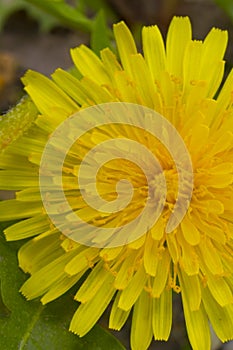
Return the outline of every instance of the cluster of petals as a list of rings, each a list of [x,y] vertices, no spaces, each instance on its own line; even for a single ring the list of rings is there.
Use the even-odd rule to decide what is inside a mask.
[[[220,340],[224,342],[233,338],[233,119],[233,71],[229,75],[221,88],[224,72],[224,55],[227,43],[227,32],[213,28],[202,42],[193,40],[190,19],[174,17],[170,25],[165,43],[157,26],[143,27],[142,32],[142,53],[138,53],[134,38],[123,21],[113,26],[119,58],[108,48],[101,51],[99,57],[84,45],[71,49],[71,55],[76,68],[71,73],[58,68],[49,78],[33,71],[28,71],[22,80],[26,91],[38,110],[38,117],[28,130],[10,145],[0,156],[0,189],[16,190],[16,198],[0,203],[0,221],[6,221],[10,219],[22,220],[5,229],[6,240],[18,240],[30,238],[19,250],[19,265],[30,277],[20,289],[28,300],[40,297],[43,304],[49,303],[77,284],[77,292],[74,297],[77,302],[77,309],[71,321],[70,330],[82,337],[93,327],[110,303],[109,328],[120,330],[132,312],[131,345],[133,350],[147,349],[152,340],[168,340],[172,325],[172,294],[178,292],[181,296],[188,336],[193,350],[207,350],[211,348],[210,323]],[[145,178],[137,167],[120,160],[110,163],[101,170],[99,178],[99,189],[102,196],[111,200],[114,186],[119,179],[119,168],[123,169],[126,177],[136,187],[132,202],[122,213],[113,215],[107,221],[86,205],[75,185],[77,166],[86,150],[96,146],[103,135],[113,138],[120,135],[143,143],[156,154],[165,173],[168,190],[165,207],[160,218],[150,230],[137,240],[123,246],[111,248],[87,247],[65,236],[53,225],[45,211],[41,200],[38,175],[42,153],[50,134],[69,116],[87,107],[108,102],[127,102],[145,106],[159,113],[172,123],[183,139],[191,157],[194,171],[194,187],[190,206],[180,225],[172,233],[166,233],[165,226],[175,204],[178,179],[174,163],[165,148],[147,135],[117,126],[106,130],[100,129],[83,138],[76,149],[74,148],[64,164],[65,193],[77,214],[88,221],[106,227],[110,221],[119,225],[133,218],[144,205],[144,197],[147,193]],[[81,286],[77,283],[84,275]]]

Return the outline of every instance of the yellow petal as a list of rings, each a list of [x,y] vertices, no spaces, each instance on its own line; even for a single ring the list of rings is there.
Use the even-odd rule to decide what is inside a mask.
[[[175,264],[179,261],[180,255],[179,249],[180,251],[180,249],[177,242],[175,235],[173,233],[169,233],[167,236],[166,240],[168,247],[169,252],[174,264]]]
[[[210,350],[211,346],[210,332],[209,327],[208,319],[204,308],[202,304],[201,304],[199,309],[195,311],[191,311],[191,310],[188,304],[188,300],[187,300],[185,295],[182,293],[183,309],[184,309],[185,321],[189,340],[193,350]]]
[[[144,289],[140,295],[136,303],[135,303],[132,320],[131,332],[130,341],[132,350],[144,350],[148,349],[152,339],[153,334],[152,327],[152,299],[148,293]]]
[[[18,201],[29,202],[29,201],[34,202],[39,202],[41,200],[41,196],[39,188],[26,188],[26,189],[16,192],[16,198]]]
[[[219,29],[212,28],[206,37],[203,44],[203,52],[201,66],[201,78],[208,81],[210,89],[209,90],[209,97],[213,96],[217,90],[222,79],[224,71],[224,63],[222,59],[226,49],[228,38],[227,31],[223,31]]]
[[[85,303],[80,305],[78,309],[75,313],[72,319],[69,330],[74,333],[82,337],[93,327],[107,307],[111,300],[115,292],[113,285],[114,276],[109,273],[108,277],[105,282],[104,287],[99,289],[92,299]]]
[[[0,168],[3,169],[13,169],[17,168],[19,170],[28,170],[26,171],[33,169],[33,165],[30,163],[26,157],[12,154],[7,154],[7,152],[3,152],[5,153],[1,153],[0,162]]]
[[[77,248],[80,248],[76,250],[76,255],[80,253],[78,252],[81,252],[85,247],[73,240],[68,238],[66,238],[62,236],[62,242],[60,244],[63,250],[63,251],[68,252]]]
[[[72,251],[64,254],[45,266],[40,270],[34,273],[23,285],[20,290],[23,295],[29,300],[36,298],[41,295],[47,292],[54,284],[54,283],[58,282],[63,279],[65,275],[64,268],[67,263],[76,253],[76,251]]]
[[[155,241],[151,236],[149,233],[146,239],[144,254],[144,265],[146,273],[147,273],[152,276],[155,276],[156,274],[158,262],[159,261],[158,246],[159,241]]]
[[[233,69],[232,69],[227,78],[220,92],[219,93],[217,100],[216,116],[218,115],[221,110],[225,110],[232,101],[232,94],[233,76]]]
[[[209,72],[204,69],[211,69],[211,67],[209,67],[209,62],[213,61],[214,62],[218,61],[222,59],[225,53],[228,40],[228,33],[226,30],[222,30],[217,28],[212,28],[206,37],[204,41],[204,51],[205,51],[203,59],[202,65],[203,72],[207,73]]]
[[[187,46],[190,42],[192,33],[191,32],[191,26],[190,21],[188,17],[174,17],[171,22],[169,28],[167,36],[166,44],[167,60],[167,69],[169,73],[181,78],[182,78],[183,74],[183,59]]]
[[[153,109],[156,107],[154,103],[155,102],[153,96],[154,98],[155,92],[156,94],[155,86],[149,73],[149,70],[141,54],[136,54],[138,55],[132,55],[130,63],[131,65],[132,77],[135,82],[142,99],[144,105],[148,107]]]
[[[180,269],[178,273],[181,290],[184,295],[184,296],[188,302],[190,310],[193,311],[198,310],[200,306],[201,300],[201,292],[200,283],[199,279],[197,275],[189,276],[181,269]]]
[[[181,229],[178,235],[178,240],[182,250],[182,252],[180,260],[180,265],[189,276],[193,275],[198,274],[199,270],[199,264],[198,255],[195,249],[195,247],[189,245],[186,240],[185,240],[181,231]]]
[[[213,75],[209,80],[209,84],[208,97],[210,98],[214,97],[214,96],[218,89],[223,79],[225,66],[225,61],[222,60],[216,64],[215,70]]]
[[[127,245],[128,247],[128,248],[132,249],[136,249],[136,250],[143,246],[145,242],[146,235],[144,235],[139,238],[131,242]],[[140,232],[140,227],[138,228],[139,230]]]
[[[202,290],[203,300],[204,306],[216,335],[219,337],[222,342],[225,342],[233,339],[233,304],[222,307],[219,304],[213,297],[208,288],[203,288]]]
[[[160,81],[159,81],[161,96],[162,94],[163,105],[170,107],[174,107],[176,99],[175,98],[176,93],[177,95],[176,87],[169,74],[167,71],[162,71],[161,74]],[[169,120],[169,116],[167,115],[166,116]]]
[[[56,299],[67,292],[73,285],[75,285],[82,276],[85,271],[85,269],[83,272],[77,275],[73,276],[64,276],[64,278],[59,281],[58,282],[53,284],[53,285],[49,290],[41,299],[41,303],[44,305],[50,302],[51,301]]]
[[[125,289],[129,283],[132,278],[134,271],[134,266],[136,258],[136,254],[135,254],[132,252],[124,261],[121,266],[117,274],[114,284],[115,288],[121,290]]]
[[[194,154],[200,152],[198,151],[203,151],[203,149],[206,145],[210,131],[208,126],[201,124],[196,124],[191,128],[192,137],[190,141],[190,149]]]
[[[57,126],[61,124],[64,120],[70,116],[69,112],[68,111],[64,111],[64,109],[54,106],[52,109],[50,114],[44,115],[39,115],[35,122],[35,123],[40,129],[45,131],[45,132],[50,134],[51,133],[57,128]],[[36,163],[36,164],[40,165],[40,162]],[[78,105],[77,107],[77,111],[79,109]],[[30,156],[32,153],[31,151]]]
[[[127,73],[131,74],[131,55],[135,54],[137,53],[137,49],[135,44],[134,39],[129,29],[123,21],[121,21],[113,26],[114,33],[116,40],[117,46],[122,64]]]
[[[217,226],[219,215],[220,214],[216,214],[217,218],[213,218],[213,221],[212,220],[210,221],[202,220],[198,214],[196,212],[194,216],[193,214],[193,220],[196,226],[209,237],[213,239],[217,242],[221,244],[225,244],[226,240],[226,236],[224,230],[221,228]],[[216,225],[215,225],[212,223],[216,221]],[[232,208],[232,203],[231,206]]]
[[[228,132],[223,134],[214,142],[213,146],[209,152],[208,151],[208,155],[213,155],[213,156],[227,150],[228,148],[232,146],[233,135],[232,132],[228,131]]]
[[[91,49],[84,45],[80,45],[79,47],[72,49],[71,50],[71,56],[76,66],[83,76],[87,77],[93,80],[96,84],[100,85],[103,84],[110,83],[110,80],[108,75],[103,64],[99,58]]]
[[[196,200],[194,197],[193,203],[193,207],[197,207],[199,209],[203,212],[207,213],[211,213],[219,215],[219,214],[223,214],[224,210],[224,206],[222,202],[218,200],[213,199],[205,200]]]
[[[160,31],[157,26],[151,26],[149,27],[143,27],[142,34],[143,50],[146,62],[148,66],[153,79],[158,80],[160,76],[161,71],[165,70],[166,61],[165,54],[165,49],[163,39]]]
[[[38,187],[39,185],[39,179],[38,172],[34,170],[34,172],[31,168],[30,172],[28,171],[23,171],[16,169],[18,170],[1,170],[0,173],[0,179],[1,189],[4,190],[19,190],[30,187]]]
[[[115,299],[112,307],[111,310],[109,321],[109,328],[116,330],[120,330],[124,325],[130,313],[131,309],[130,309],[127,311],[125,311],[119,308],[118,305],[121,292],[118,292]]]
[[[0,221],[8,221],[18,219],[28,218],[38,214],[42,213],[42,203],[40,202],[23,202],[13,199],[9,200],[8,200],[0,202]]]
[[[189,92],[194,89],[198,82],[200,83],[200,65],[203,49],[203,43],[200,41],[190,41],[185,52],[184,59],[184,72],[184,96],[186,97]],[[199,99],[203,98],[203,94]]]
[[[153,297],[157,298],[160,296],[164,289],[166,285],[167,279],[168,281],[168,277],[170,266],[171,260],[170,255],[167,249],[162,252],[160,258],[158,262],[156,276],[155,274],[154,281],[152,289],[152,293],[151,291]]]
[[[72,259],[69,262],[65,267],[64,271],[69,275],[71,276],[75,275],[79,273],[83,270],[90,267],[93,263],[93,260],[98,256],[99,250],[99,249],[93,247],[89,247],[84,249],[79,253]]]
[[[77,108],[77,106],[61,89],[57,87],[55,83],[54,83],[46,77],[39,73],[29,70],[26,74],[22,79],[22,80],[25,85],[25,89],[28,93],[38,108],[41,113],[46,114],[51,113],[51,109],[56,106],[62,108],[70,113],[74,112]]]
[[[147,277],[147,276],[145,272],[143,264],[142,264],[138,270],[132,278],[129,284],[128,285],[122,292],[119,300],[118,307],[126,311],[130,309],[136,301],[144,287],[146,283]]]
[[[135,83],[130,80],[125,71],[119,71],[115,73],[115,81],[117,89],[117,93],[120,101],[132,103],[136,103],[140,104],[141,101],[139,93],[135,87]]]
[[[163,238],[165,231],[165,227],[166,223],[164,219],[161,217],[160,217],[155,224],[151,229],[151,235],[154,240],[159,240]]]
[[[123,248],[124,247],[118,246],[120,247],[110,248],[105,248],[101,249],[100,253],[99,254],[100,257],[104,259],[103,260],[107,261],[111,261],[117,258],[120,253],[122,252]]]
[[[233,302],[233,298],[232,291],[223,277],[217,277],[211,275],[213,274],[208,274],[207,277],[207,284],[212,295],[219,304],[219,305],[223,307],[223,306],[228,305]]]
[[[77,78],[73,76],[69,73],[59,68],[51,75],[53,79],[60,88],[61,88],[72,98],[79,104],[82,105],[86,103],[87,103],[88,96],[88,92],[83,88],[81,82]]]
[[[116,55],[108,48],[106,48],[102,50],[101,51],[100,53],[102,61],[106,70],[111,77],[111,79],[114,79],[115,72],[123,70],[120,64],[117,59]]]
[[[207,185],[215,188],[224,188],[232,184],[233,182],[233,175],[229,173],[227,174],[215,174],[211,175],[207,181],[206,180]],[[223,209],[222,212],[223,214]]]
[[[154,336],[156,340],[164,340],[166,341],[169,337],[171,329],[172,323],[172,291],[171,289],[169,290],[164,290],[162,294],[161,294],[159,298],[153,298],[153,310],[152,323]]]
[[[4,230],[4,233],[8,241],[15,240],[25,239],[26,238],[38,235],[50,229],[51,224],[47,217],[47,215],[37,215],[29,219],[21,221],[13,225],[12,225]]]
[[[100,87],[97,83],[87,77],[84,77],[81,82],[83,89],[87,92],[88,96],[88,100],[87,98],[88,103],[97,104],[112,102],[116,102],[116,98],[107,91],[104,87]]]
[[[200,240],[200,235],[199,231],[192,222],[190,218],[186,215],[182,221],[181,223],[181,227],[185,240],[191,245],[195,245],[199,244]]]
[[[85,303],[92,299],[95,295],[102,287],[108,277],[110,273],[107,269],[104,268],[104,264],[101,260],[94,268],[79,289],[75,296],[75,300]]]
[[[41,134],[38,138],[37,132],[39,135],[40,131],[38,129],[36,132],[31,127],[30,132],[30,136],[24,136],[14,142],[9,146],[8,147],[8,151],[12,153],[17,155],[29,157],[32,153],[40,154],[41,155],[44,149],[47,139],[47,135],[45,139],[45,137],[40,137],[42,136]]]
[[[223,267],[222,263],[221,258],[218,253],[216,248],[214,246],[210,239],[203,239],[201,244],[198,247],[198,248],[200,252],[200,258],[203,264],[208,267],[208,268],[213,275],[221,275],[223,272]]]
[[[51,231],[48,234],[43,236],[41,235],[29,241],[20,248],[18,254],[19,265],[24,272],[33,274],[34,273],[64,254],[64,250],[61,247],[60,232],[56,231]]]

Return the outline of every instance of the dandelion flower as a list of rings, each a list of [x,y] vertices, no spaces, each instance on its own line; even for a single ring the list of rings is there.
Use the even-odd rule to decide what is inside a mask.
[[[192,40],[191,24],[188,18],[175,17],[170,24],[165,46],[158,26],[143,27],[142,32],[143,54],[138,53],[131,33],[123,22],[116,24],[114,30],[119,56],[119,60],[109,48],[102,50],[99,57],[84,45],[71,50],[72,59],[82,78],[77,77],[61,69],[54,71],[51,80],[33,71],[28,71],[23,79],[26,91],[38,109],[38,116],[33,125],[0,155],[0,183],[2,189],[16,190],[16,199],[0,202],[0,220],[24,219],[7,228],[5,234],[7,240],[18,240],[31,237],[19,250],[19,266],[31,276],[20,289],[28,300],[40,297],[43,305],[59,297],[76,284],[85,273],[89,273],[74,297],[80,304],[71,321],[70,330],[83,337],[98,320],[109,304],[112,303],[109,321],[109,328],[121,330],[132,310],[131,345],[133,350],[147,349],[152,340],[168,340],[172,324],[172,292],[181,294],[188,336],[193,350],[208,350],[211,346],[209,323],[223,343],[233,338],[233,143],[233,113],[232,102],[233,70],[218,93],[224,72],[223,56],[227,45],[227,32],[213,28],[203,41]],[[64,162],[64,190],[70,204],[83,219],[99,226],[120,225],[134,218],[144,205],[148,190],[144,174],[138,167],[123,159],[117,159],[105,164],[98,173],[98,189],[103,197],[110,201],[116,195],[114,187],[123,172],[134,188],[132,202],[124,210],[105,218],[84,203],[76,183],[77,166],[87,151],[103,140],[121,135],[146,144],[157,156],[164,171],[167,184],[166,202],[161,216],[153,227],[138,239],[123,246],[104,248],[85,246],[63,234],[52,223],[43,207],[39,186],[39,168],[42,154],[50,134],[71,115],[88,107],[109,102],[125,102],[145,106],[161,114],[175,127],[183,139],[191,157],[194,174],[194,187],[189,209],[179,226],[168,234],[165,229],[167,221],[174,208],[177,194],[178,178],[174,163],[164,146],[142,131],[130,131],[130,127],[102,127],[82,137],[80,142],[72,147]]]

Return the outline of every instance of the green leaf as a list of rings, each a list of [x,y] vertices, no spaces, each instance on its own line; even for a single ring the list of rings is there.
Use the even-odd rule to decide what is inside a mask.
[[[10,315],[10,311],[6,306],[3,301],[2,298],[1,293],[0,295],[0,319],[3,318],[8,317]],[[1,289],[1,282],[0,284],[0,291]]]
[[[104,11],[100,10],[95,19],[91,36],[91,40],[90,42],[92,50],[96,53],[99,54],[100,50],[110,46],[111,45],[110,40],[109,30],[107,25],[105,16]]]
[[[20,10],[25,10],[32,18],[36,19],[39,24],[40,29],[44,31],[48,31],[55,26],[59,24],[56,18],[50,15],[45,13],[39,9],[29,4],[23,0],[0,0],[0,31],[3,29],[4,25],[9,17],[15,12],[19,11]]]
[[[29,16],[37,21],[39,25],[40,30],[43,32],[48,32],[55,27],[58,27],[60,24],[59,20],[57,18],[50,14],[46,13],[40,9],[24,1],[25,11],[26,9]]]
[[[38,111],[33,103],[29,97],[25,96],[17,105],[4,115],[0,117],[0,153],[4,149],[10,144],[14,141],[26,131],[27,131],[34,121],[38,115]]]
[[[56,17],[57,18],[64,24],[68,27],[74,29],[84,30],[90,32],[92,29],[93,25],[93,21],[90,19],[73,7],[69,5],[63,0],[24,0],[40,8],[46,12]]]
[[[77,8],[84,12],[87,10],[91,10],[90,9],[95,12],[99,12],[101,8],[102,11],[103,10],[107,18],[112,21],[115,22],[119,19],[114,11],[111,6],[108,0],[74,0]]]
[[[3,27],[9,16],[14,12],[22,9],[24,5],[22,0],[1,0],[0,3],[0,29],[1,31]]]
[[[216,4],[220,7],[225,11],[232,21],[233,21],[233,1],[231,0],[215,0]]]
[[[0,235],[0,276],[1,284],[2,306],[0,306],[0,349],[3,350],[88,350],[105,350],[109,349],[116,350],[124,350],[124,347],[109,333],[97,325],[85,337],[81,338],[69,332],[68,329],[71,318],[77,307],[77,302],[73,302],[73,295],[71,291],[64,296],[46,306],[42,306],[39,301],[26,301],[18,291],[20,287],[27,277],[18,267],[16,251],[19,243],[6,243],[2,233]],[[4,308],[5,312],[1,312]]]

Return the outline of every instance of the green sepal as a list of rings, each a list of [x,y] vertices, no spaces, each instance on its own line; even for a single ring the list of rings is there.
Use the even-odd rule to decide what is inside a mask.
[[[11,109],[4,115],[0,116],[0,152],[3,150],[14,141],[30,128],[30,127],[38,115],[38,111],[36,107],[32,101],[28,96],[24,96],[21,100],[16,106]]]

